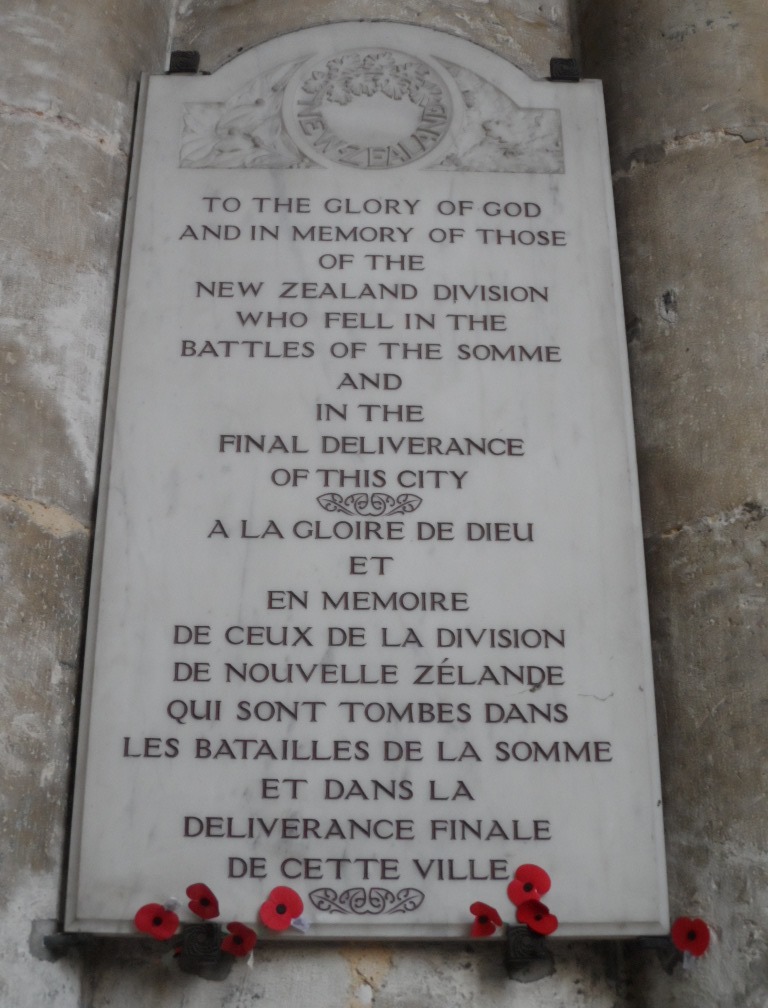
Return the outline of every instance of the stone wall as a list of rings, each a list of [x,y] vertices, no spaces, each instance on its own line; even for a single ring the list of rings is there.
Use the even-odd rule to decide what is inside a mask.
[[[39,962],[42,934],[58,916],[70,779],[70,763],[96,468],[124,192],[139,70],[163,71],[169,11],[162,0],[126,0],[103,2],[8,0],[0,12],[0,188],[3,226],[0,230],[0,405],[2,437],[0,460],[0,621],[2,625],[2,736],[0,740],[0,835],[3,885],[0,894],[0,1002],[4,1005],[78,1004],[80,983],[76,961]]]
[[[716,927],[717,942],[694,970],[664,974],[654,954],[614,943],[558,945],[556,975],[527,986],[506,979],[497,947],[333,945],[287,950],[266,943],[253,970],[238,968],[220,985],[183,975],[142,941],[86,943],[54,961],[41,939],[59,917],[72,742],[97,456],[133,104],[139,73],[163,71],[168,48],[198,49],[206,71],[272,35],[335,19],[394,19],[444,29],[498,51],[536,78],[547,75],[549,57],[571,55],[574,30],[566,0],[295,0],[64,0],[7,0],[0,18],[0,183],[4,212],[0,249],[3,450],[0,454],[0,582],[4,704],[0,795],[3,885],[0,895],[0,1005],[71,1006],[310,1004],[323,1008],[426,1008],[469,1004],[611,1008],[763,1007],[768,989],[765,832],[765,584],[766,511],[765,422],[766,157],[768,86],[762,50],[768,22],[763,0],[740,0],[726,7],[704,0],[668,5],[659,0],[582,0],[579,21],[585,75],[603,77],[608,105],[646,527],[673,913],[701,914]]]
[[[647,552],[672,913],[702,916],[714,925],[719,942],[690,974],[669,979],[638,964],[633,1005],[764,1005],[768,995],[766,799],[768,767],[763,714],[768,699],[766,609],[768,469],[766,462],[768,346],[766,193],[768,189],[768,83],[764,53],[768,14],[762,0],[740,0],[727,6],[706,0],[671,5],[656,1],[599,3],[586,1],[581,16],[582,57],[586,75],[603,78],[608,112]]]

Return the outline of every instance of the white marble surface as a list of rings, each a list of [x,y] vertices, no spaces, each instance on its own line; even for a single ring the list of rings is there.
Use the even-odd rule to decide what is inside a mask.
[[[652,684],[631,417],[600,85],[535,82],[488,52],[447,35],[407,26],[349,23],[282,36],[209,76],[150,79],[124,298],[124,320],[115,359],[89,636],[67,927],[128,932],[136,909],[205,880],[218,895],[224,918],[251,922],[273,885],[289,884],[303,896],[310,937],[468,937],[471,902],[482,900],[513,921],[506,884],[519,863],[540,863],[554,879],[546,901],[561,922],[558,936],[600,936],[664,931],[667,915]],[[479,826],[482,837],[451,838],[463,822]],[[371,828],[372,838],[351,837],[353,820]],[[270,451],[240,451],[248,434]],[[376,608],[378,597],[396,600],[398,610]]]

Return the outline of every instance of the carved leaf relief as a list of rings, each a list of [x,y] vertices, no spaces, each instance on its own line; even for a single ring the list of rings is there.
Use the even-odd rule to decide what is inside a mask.
[[[330,162],[363,169],[397,168],[429,156],[438,163],[424,164],[432,170],[455,171],[558,173],[564,172],[562,128],[558,109],[521,108],[507,95],[474,72],[447,61],[439,61],[453,85],[452,89],[436,67],[410,55],[387,49],[359,49],[329,59],[301,58],[257,77],[225,102],[186,103],[180,157],[181,168],[307,168]],[[293,96],[286,110],[286,88],[296,74]],[[450,95],[461,97],[460,124]]]
[[[286,129],[283,117],[283,106],[285,87],[296,68],[304,61],[299,60],[258,77],[223,103],[198,103],[185,105],[184,124],[179,166],[193,168],[280,168],[313,167],[312,163],[297,148]]]
[[[501,172],[563,173],[564,164],[561,119],[558,109],[523,109],[494,86],[470,70],[447,62],[441,61],[456,82],[465,106],[463,127],[457,137],[455,149],[438,164],[430,167],[437,170],[460,170]]]

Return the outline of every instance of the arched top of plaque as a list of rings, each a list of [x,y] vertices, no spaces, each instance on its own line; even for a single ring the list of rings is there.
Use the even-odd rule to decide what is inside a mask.
[[[550,106],[552,84],[531,81],[522,71],[477,45],[434,30],[402,24],[353,22],[328,25],[283,35],[244,53],[211,76],[195,79],[193,90],[211,98],[185,102],[181,128],[180,167],[195,168],[402,170],[559,173],[565,170],[560,112]]]

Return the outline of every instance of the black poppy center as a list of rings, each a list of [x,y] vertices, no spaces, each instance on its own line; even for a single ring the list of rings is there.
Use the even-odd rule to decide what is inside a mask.
[[[155,916],[152,922],[154,927],[155,926],[160,926],[163,922],[163,918],[159,916]]]
[[[279,914],[284,914],[287,912],[287,908],[285,904],[281,903],[276,906],[275,910]]]
[[[687,934],[687,938],[689,941],[693,941],[696,939],[697,935],[696,931],[692,929],[690,930],[689,930]]]
[[[530,892],[532,891],[534,887],[532,883],[528,882],[524,884],[523,888],[525,892]]]
[[[483,914],[481,915],[480,915],[478,919],[481,924],[485,924],[489,923],[489,919],[487,915]]]
[[[210,901],[208,897],[202,896],[204,897],[201,897],[199,902],[200,902],[202,906],[206,907],[210,905]]]
[[[243,939],[241,935],[235,935],[234,934],[233,939],[234,944],[239,945],[243,943]]]

